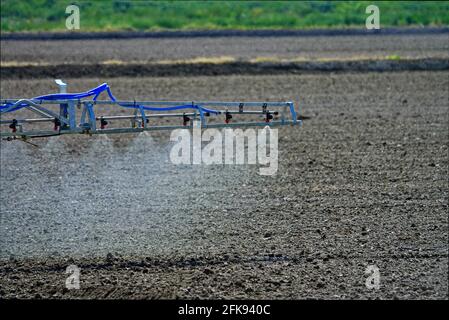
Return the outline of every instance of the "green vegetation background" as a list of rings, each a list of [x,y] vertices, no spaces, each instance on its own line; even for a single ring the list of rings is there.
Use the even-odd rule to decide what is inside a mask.
[[[367,15],[364,11],[369,4],[376,4],[380,9],[382,27],[391,26],[434,26],[449,25],[449,1],[253,1],[73,1],[51,0],[1,0],[1,32],[34,31],[65,31],[66,7],[71,4],[79,5],[80,11],[81,31],[138,30],[205,29],[296,29],[364,26]]]

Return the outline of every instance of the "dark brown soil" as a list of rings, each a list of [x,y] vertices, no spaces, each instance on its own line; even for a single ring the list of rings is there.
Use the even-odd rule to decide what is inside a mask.
[[[271,34],[267,31],[262,32],[264,36],[258,36],[256,32],[243,33],[239,36],[229,32],[224,36],[195,36],[195,33],[181,37],[160,36],[136,38],[81,40],[8,40],[2,39],[1,52],[1,79],[105,77],[159,77],[164,76],[173,77],[207,75],[256,75],[299,74],[323,72],[342,72],[440,70],[449,70],[449,33],[443,29],[438,32],[426,32],[433,28],[400,34],[386,30],[378,34],[346,34],[349,30],[329,34],[324,33],[318,36],[311,31],[305,35],[281,32]]]
[[[448,299],[448,103],[449,71],[416,71],[294,75],[139,78],[117,78],[68,79],[70,91],[81,91],[106,81],[120,99],[203,100],[295,100],[308,118],[302,128],[286,127],[279,129],[279,172],[273,177],[259,176],[257,166],[176,166],[168,162],[168,134],[103,138],[82,136],[36,140],[39,149],[19,142],[1,142],[0,297],[5,298],[259,298],[272,299],[317,298],[340,299],[357,298]],[[30,97],[53,91],[52,78],[29,80],[1,80],[1,97]],[[81,289],[65,290],[66,268],[70,263],[81,267]],[[366,288],[365,268],[375,264],[380,270],[380,290]]]
[[[55,78],[90,77],[108,77],[106,78],[125,76],[144,77],[148,76],[157,77],[207,76],[230,75],[252,75],[257,76],[287,74],[298,74],[332,72],[359,72],[376,71],[380,72],[387,71],[449,70],[449,58],[434,58],[428,59],[386,60],[336,61],[321,62],[271,63],[267,62],[263,63],[239,62],[214,64],[214,63],[137,64],[105,65],[100,64],[92,65],[72,65],[36,66],[14,66],[2,67],[0,73],[2,79]]]
[[[201,57],[233,57],[238,62],[257,58],[292,59],[314,60],[321,59],[341,60],[346,59],[384,59],[389,56],[395,56],[404,59],[449,58],[449,33],[446,29],[446,33],[436,34],[425,34],[350,36],[312,36],[308,37],[294,36],[270,37],[203,37],[195,38],[187,37],[183,38],[117,39],[112,41],[99,39],[89,40],[16,41],[2,40],[0,49],[2,65],[6,62],[17,62],[23,64],[37,63],[58,64],[98,64],[109,61],[133,62],[142,64],[167,60],[185,60]]]
[[[372,36],[411,35],[431,35],[444,34],[449,32],[449,28],[445,27],[411,27],[391,28],[389,27],[376,30],[368,30],[364,28],[354,28],[336,29],[332,28],[320,29],[299,29],[295,30],[281,29],[235,30],[230,29],[224,30],[184,30],[162,31],[116,31],[94,32],[21,32],[7,33],[5,32],[0,35],[0,40],[94,40],[141,39],[155,39],[212,38],[237,37],[260,37],[264,38],[283,37],[300,37],[345,36]]]

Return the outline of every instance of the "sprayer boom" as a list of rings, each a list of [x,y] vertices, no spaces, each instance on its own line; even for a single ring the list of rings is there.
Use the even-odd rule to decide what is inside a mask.
[[[119,101],[114,96],[106,83],[85,92],[77,93],[67,93],[67,84],[58,79],[56,82],[60,89],[60,93],[40,96],[29,99],[0,99],[0,123],[1,129],[0,136],[7,139],[45,137],[66,134],[101,134],[128,133],[158,130],[170,130],[182,128],[192,128],[193,121],[199,120],[202,128],[295,125],[300,125],[293,102],[240,102],[204,101]],[[105,107],[111,110],[122,111],[128,108],[132,114],[114,114],[100,115],[97,109]],[[35,115],[31,117],[12,117],[20,112]],[[110,100],[97,100],[101,93],[106,93]],[[50,124],[50,128],[44,129],[45,124]],[[125,121],[129,125],[123,125]]]

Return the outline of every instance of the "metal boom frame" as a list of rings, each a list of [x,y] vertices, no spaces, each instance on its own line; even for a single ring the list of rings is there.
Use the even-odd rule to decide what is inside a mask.
[[[0,125],[9,125],[10,132],[0,131],[0,136],[8,139],[42,137],[66,134],[101,134],[128,133],[158,130],[170,130],[184,128],[193,128],[193,120],[200,120],[202,128],[261,126],[302,125],[302,121],[298,119],[295,107],[293,102],[234,102],[212,101],[114,101],[87,99],[57,99],[53,100],[21,99],[0,99],[7,107],[3,107],[3,111],[0,115],[21,106],[39,115],[39,118],[33,118],[4,120],[0,118]],[[97,115],[94,107],[103,105],[120,106],[134,109],[133,115],[107,115],[101,116]],[[26,124],[50,122],[54,124],[54,130],[33,130],[27,131],[22,127]],[[189,109],[189,105],[193,106],[189,112],[148,112],[143,105],[155,106],[150,110],[156,110],[159,106],[163,111],[166,106],[174,110],[181,107],[170,107],[182,105],[184,109]],[[181,125],[160,125],[154,123],[156,119],[177,117],[183,120]],[[257,115],[263,117],[263,121],[231,121],[237,115]],[[117,120],[130,120],[130,127],[106,128],[109,122]],[[60,93],[66,93],[66,84],[59,80],[55,80],[60,88]],[[47,106],[59,105],[59,113],[52,111]],[[218,122],[211,122],[207,120],[215,117],[224,121]],[[78,119],[77,109],[82,109]],[[212,108],[216,108],[211,112],[203,111]]]

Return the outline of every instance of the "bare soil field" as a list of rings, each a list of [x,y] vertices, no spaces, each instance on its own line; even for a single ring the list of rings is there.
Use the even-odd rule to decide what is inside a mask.
[[[251,34],[247,36],[232,36],[214,37],[210,36],[173,38],[169,37],[141,38],[101,39],[2,40],[1,53],[1,79],[56,78],[105,78],[125,76],[130,77],[162,77],[236,75],[278,75],[326,72],[346,72],[440,70],[449,70],[449,32],[442,32],[430,33],[380,34],[360,35],[343,35],[299,36],[288,35],[262,37]]]
[[[107,81],[120,99],[218,100],[294,100],[307,118],[302,127],[279,128],[279,169],[277,175],[270,177],[259,176],[257,166],[174,166],[168,159],[170,146],[168,133],[102,137],[75,136],[36,140],[38,148],[16,141],[1,141],[0,186],[0,298],[253,298],[276,299],[321,298],[448,299],[448,71],[333,73],[289,75],[240,76],[75,78],[67,79],[70,91],[82,91]],[[1,97],[30,97],[50,92],[54,85],[51,79],[1,79]],[[76,264],[81,270],[80,290],[65,289],[66,266]],[[378,266],[380,274],[380,289],[367,289],[365,269],[370,265]],[[421,52],[423,56],[447,54],[447,42],[429,41],[430,53]],[[105,50],[100,59],[118,58],[127,44],[122,43]],[[26,49],[18,59],[2,45],[2,60],[28,60]],[[404,47],[392,39],[390,55]],[[134,57],[130,50],[130,59],[145,59],[146,54]],[[59,58],[44,47],[54,62]],[[417,43],[410,51],[422,52]],[[281,54],[292,54],[286,45]],[[309,43],[310,52],[320,49]],[[65,44],[60,50],[71,51]],[[322,55],[334,55],[323,50]]]
[[[180,61],[203,58],[220,57],[232,58],[238,61],[246,61],[254,59],[258,61],[292,59],[300,60],[351,59],[378,59],[390,56],[397,56],[402,59],[411,58],[449,58],[449,32],[439,34],[374,35],[366,36],[337,36],[301,37],[290,36],[268,37],[219,37],[127,39],[108,40],[104,39],[84,40],[36,40],[32,41],[2,40],[2,44],[0,49],[2,66],[16,63],[21,65],[32,64],[60,64],[139,63]]]
[[[299,299],[305,298],[360,299],[448,299],[448,153],[449,45],[447,33],[355,36],[210,37],[71,40],[1,40],[1,97],[31,97],[55,91],[53,77],[64,77],[71,92],[84,91],[106,81],[119,99],[195,100],[294,100],[305,119],[302,127],[279,128],[279,168],[276,176],[260,177],[257,166],[202,165],[176,166],[169,161],[169,133],[111,136],[65,136],[34,140],[38,148],[18,141],[0,142],[0,298],[200,298]],[[81,268],[80,290],[66,290],[67,266],[74,264]],[[380,268],[380,289],[367,289],[365,269],[372,264]]]

